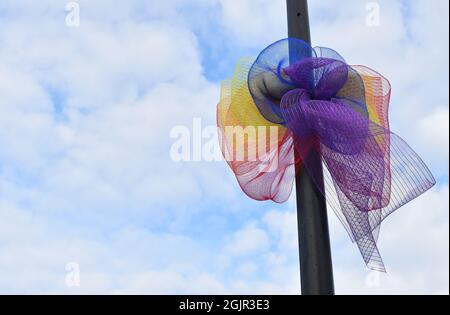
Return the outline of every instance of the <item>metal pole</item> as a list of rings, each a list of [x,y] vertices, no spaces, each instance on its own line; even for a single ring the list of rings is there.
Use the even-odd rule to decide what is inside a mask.
[[[316,175],[319,179],[318,183],[314,182],[307,169],[300,167],[297,171],[296,180],[297,212],[300,263],[301,291],[303,295],[334,295],[334,286],[330,243],[326,204],[325,197],[317,187],[317,185],[323,185],[323,179]],[[311,41],[307,0],[287,0],[288,32],[290,38],[300,38],[311,45]],[[322,162],[320,156],[312,150],[309,156],[306,158],[311,166],[310,171],[323,176]]]

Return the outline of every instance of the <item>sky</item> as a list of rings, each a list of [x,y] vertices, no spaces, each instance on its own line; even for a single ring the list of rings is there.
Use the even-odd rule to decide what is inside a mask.
[[[0,294],[296,294],[300,291],[295,195],[285,204],[252,201],[242,193],[227,163],[220,161],[175,162],[170,154],[174,141],[170,131],[179,125],[192,131],[191,136],[204,144],[216,141],[210,134],[194,134],[195,121],[200,121],[203,127],[214,126],[221,81],[232,75],[234,66],[240,57],[253,56],[270,44],[287,36],[285,0],[131,0],[127,1],[81,0],[74,2],[59,0],[1,0],[0,5]],[[309,1],[313,45],[335,48],[351,64],[361,64],[371,67],[389,78],[393,90],[390,112],[392,130],[402,136],[421,156],[437,178],[437,185],[424,195],[397,211],[383,225],[378,244],[388,273],[367,271],[357,248],[331,210],[329,215],[336,290],[337,294],[449,294],[449,288],[449,7],[447,0]]]

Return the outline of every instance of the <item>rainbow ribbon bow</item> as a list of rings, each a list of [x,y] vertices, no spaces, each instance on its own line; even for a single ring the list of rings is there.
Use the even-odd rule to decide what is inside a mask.
[[[389,214],[420,195],[435,185],[435,179],[420,157],[398,136],[390,131],[388,116],[391,88],[388,80],[376,72],[364,66],[349,66],[341,56],[332,49],[320,47],[313,48],[303,41],[290,38],[278,41],[263,50],[254,62],[244,58],[238,63],[232,79],[224,81],[217,116],[221,149],[244,192],[254,200],[272,200],[279,203],[287,201],[292,191],[296,170],[303,166],[307,169],[320,191],[325,195],[328,204],[338,216],[352,239],[357,244],[367,266],[372,269],[386,271],[376,244],[381,223]],[[324,172],[318,171],[311,154],[319,156],[324,166]]]

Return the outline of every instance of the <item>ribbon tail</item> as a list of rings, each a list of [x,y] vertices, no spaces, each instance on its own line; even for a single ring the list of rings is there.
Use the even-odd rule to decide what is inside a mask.
[[[288,93],[283,97],[281,108],[288,127],[292,130],[298,156],[311,175],[322,194],[332,193],[326,197],[328,203],[338,215],[352,238],[357,244],[365,262],[370,269],[386,271],[377,246],[378,234],[382,221],[394,211],[431,188],[435,183],[432,174],[417,154],[398,136],[387,129],[373,122],[365,115],[355,110],[343,100],[322,101],[309,100],[304,90],[298,89]],[[324,177],[324,186],[321,185],[323,175],[315,173],[316,166],[308,158],[310,150],[316,150],[327,170]],[[334,190],[336,197],[332,196]]]

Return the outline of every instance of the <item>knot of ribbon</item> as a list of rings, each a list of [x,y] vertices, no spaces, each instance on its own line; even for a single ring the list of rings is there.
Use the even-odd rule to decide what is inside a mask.
[[[388,215],[434,186],[435,181],[430,171],[417,154],[397,135],[390,131],[388,115],[391,87],[388,80],[375,71],[363,66],[351,66],[334,50],[322,47],[313,48],[303,41],[290,38],[278,41],[263,50],[255,60],[241,59],[231,80],[223,81],[221,98],[217,114],[221,149],[244,192],[254,200],[272,200],[279,203],[284,202],[290,197],[295,177],[295,171],[301,167],[306,168],[318,188],[326,197],[327,203],[338,216],[352,239],[357,244],[367,266],[372,269],[386,271],[376,244],[381,223]],[[278,131],[268,135],[261,127]],[[317,156],[325,168],[317,168]],[[258,151],[258,157],[254,159],[250,151]],[[235,135],[238,130],[242,132],[241,136]],[[239,138],[244,143],[237,143]],[[310,158],[313,153],[316,158]]]

